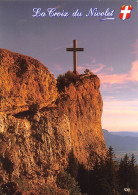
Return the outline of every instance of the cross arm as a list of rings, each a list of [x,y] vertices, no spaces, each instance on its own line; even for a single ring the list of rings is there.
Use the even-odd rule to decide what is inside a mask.
[[[76,48],[77,51],[84,51],[84,48]]]
[[[66,51],[84,51],[84,48],[74,48],[76,49],[72,48],[66,48]]]
[[[66,51],[74,51],[74,49],[72,48],[66,48]]]

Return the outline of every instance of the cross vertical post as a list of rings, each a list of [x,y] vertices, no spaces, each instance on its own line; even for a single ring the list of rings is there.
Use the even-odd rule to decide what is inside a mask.
[[[66,51],[73,51],[73,71],[76,75],[77,73],[77,51],[84,51],[84,48],[77,48],[77,40],[73,40],[73,48],[66,48]]]
[[[77,71],[77,51],[75,50],[77,47],[77,40],[73,40],[73,50],[74,48],[73,55],[73,60],[74,72],[76,75]]]

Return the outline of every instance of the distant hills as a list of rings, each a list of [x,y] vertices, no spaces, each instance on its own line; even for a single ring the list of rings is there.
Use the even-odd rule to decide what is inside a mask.
[[[111,134],[116,135],[125,136],[138,137],[138,132],[133,132],[125,131],[121,131],[119,132],[111,132]]]
[[[113,132],[113,133],[108,131],[104,129],[103,130],[104,136],[107,147],[112,146],[116,155],[117,155],[121,158],[125,153],[132,154],[132,152],[135,156],[137,160],[137,164],[138,162],[138,138],[137,133],[131,132],[133,133],[129,132]]]

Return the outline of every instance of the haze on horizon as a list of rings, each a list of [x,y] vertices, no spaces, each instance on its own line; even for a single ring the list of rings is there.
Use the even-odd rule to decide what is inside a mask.
[[[131,4],[133,8],[129,19],[122,21],[119,17],[120,10],[122,5],[125,4],[120,1],[94,1],[90,2],[78,1],[73,2],[53,1],[39,1],[29,2],[22,0],[21,2],[13,1],[0,1],[0,48],[3,48],[33,57],[42,62],[56,77],[60,74],[62,74],[69,70],[72,70],[72,52],[66,52],[66,47],[72,47],[72,42],[75,38],[78,42],[78,47],[83,47],[85,52],[78,52],[78,72],[82,74],[87,67],[93,72],[98,75],[101,81],[101,85],[100,90],[102,95],[103,103],[102,128],[111,131],[138,131],[138,50],[138,36],[137,1],[127,1],[127,4]],[[32,17],[33,13],[33,8],[40,8],[44,11],[51,7],[55,7],[59,11],[65,10],[71,13],[78,9],[83,12],[84,16],[88,12],[90,8],[97,8],[100,10],[104,11],[108,8],[115,11],[115,20],[101,21],[99,17],[83,17],[75,18],[71,17],[65,18],[50,17],[40,18],[41,17],[36,18]]]

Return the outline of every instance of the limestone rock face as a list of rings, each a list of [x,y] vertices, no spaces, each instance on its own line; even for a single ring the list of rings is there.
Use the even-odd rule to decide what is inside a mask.
[[[104,157],[105,154],[107,150],[105,143],[103,134],[101,126],[101,122],[102,108],[103,104],[101,96],[99,89],[100,85],[100,81],[98,77],[95,75],[90,75],[85,77],[84,77],[77,81],[76,84],[70,84],[69,87],[65,88],[65,92],[61,94],[61,100],[60,98],[58,106],[59,108],[61,113],[64,112],[69,116],[71,133],[72,146],[74,153],[75,157],[78,159],[79,163],[84,164],[87,168],[91,169],[95,160],[96,156],[100,157]]]
[[[80,76],[76,83],[70,83],[68,87],[65,87],[65,90],[59,93],[56,84],[56,80],[50,73],[47,68],[38,61],[32,58],[4,50],[0,49],[0,95],[1,99],[0,118],[0,169],[1,181],[5,183],[9,181],[16,182],[19,186],[21,178],[27,180],[27,184],[34,187],[32,189],[40,189],[40,185],[45,185],[46,183],[55,184],[57,174],[68,166],[69,156],[72,152],[79,163],[84,165],[87,169],[92,169],[96,157],[104,158],[106,151],[107,151],[101,126],[102,104],[103,106],[101,95],[99,90],[100,84],[99,78],[95,75],[90,75],[82,77]],[[39,110],[27,109],[32,105],[37,103],[39,106]]]
[[[29,105],[38,103],[41,107],[45,106],[49,104],[57,98],[56,79],[55,81],[54,77],[48,70],[44,65],[37,60],[31,57],[26,56],[6,50],[7,49],[0,49],[0,107],[1,111],[8,111],[18,109],[18,111],[20,110],[27,109]]]

